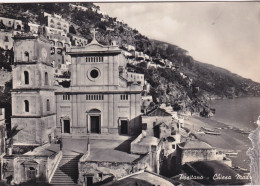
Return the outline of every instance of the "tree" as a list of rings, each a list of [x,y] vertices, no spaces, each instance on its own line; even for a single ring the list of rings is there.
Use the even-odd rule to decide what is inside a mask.
[[[76,31],[73,25],[72,24],[69,28],[69,33],[74,34],[76,34]]]

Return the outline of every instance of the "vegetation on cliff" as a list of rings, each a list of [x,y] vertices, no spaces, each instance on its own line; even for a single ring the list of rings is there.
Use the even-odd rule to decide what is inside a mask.
[[[92,3],[88,2],[84,3],[38,3],[30,4],[26,3],[20,4],[2,4],[2,8],[0,8],[0,16],[15,18],[22,20],[26,23],[31,22],[41,24],[42,16],[42,12],[61,14],[64,19],[72,23],[69,30],[71,34],[76,34],[91,40],[93,36],[90,29],[95,28],[97,31],[96,38],[102,44],[110,44],[111,40],[116,40],[120,48],[125,49],[126,45],[134,45],[137,51],[141,51],[155,59],[167,59],[173,62],[174,69],[166,68],[155,68],[147,69],[147,63],[143,62],[136,65],[128,65],[134,70],[145,74],[145,79],[152,85],[151,93],[155,102],[162,103],[166,103],[173,106],[174,110],[195,113],[208,114],[210,110],[207,100],[211,98],[230,98],[242,96],[259,96],[260,90],[260,85],[251,80],[243,78],[224,69],[196,61],[189,55],[187,51],[175,45],[160,41],[150,39],[138,32],[138,30],[130,28],[127,24],[119,21],[115,18],[103,14],[99,11],[99,7]],[[88,8],[84,10],[71,5],[83,6]]]

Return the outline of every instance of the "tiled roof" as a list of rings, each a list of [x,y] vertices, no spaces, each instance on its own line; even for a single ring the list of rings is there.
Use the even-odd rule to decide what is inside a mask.
[[[163,109],[159,108],[155,108],[157,109],[154,109],[148,112],[147,115],[148,116],[171,116],[171,114],[167,112]]]

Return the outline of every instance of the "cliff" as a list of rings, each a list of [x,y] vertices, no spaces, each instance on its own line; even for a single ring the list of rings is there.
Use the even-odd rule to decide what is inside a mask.
[[[138,30],[130,28],[127,24],[119,21],[115,18],[105,15],[100,11],[99,7],[92,3],[89,2],[85,3],[36,3],[32,5],[27,3],[21,4],[2,4],[0,11],[0,16],[21,19],[26,23],[31,22],[41,24],[41,13],[44,12],[59,14],[71,24],[69,32],[84,37],[90,41],[93,37],[90,29],[94,28],[97,30],[96,39],[102,44],[110,44],[112,40],[116,40],[121,49],[126,49],[127,44],[135,47],[136,51],[140,51],[148,55],[153,58],[152,62],[160,64],[160,59],[172,61],[174,68],[155,68],[147,69],[147,61],[142,62],[137,65],[129,65],[131,69],[145,74],[145,79],[152,85],[151,92],[154,102],[170,104],[177,111],[181,111],[191,113],[201,113],[201,115],[207,115],[211,111],[207,103],[209,99],[223,98],[221,99],[245,96],[259,96],[260,92],[260,84],[232,73],[224,69],[197,61],[188,55],[188,51],[172,44],[160,41],[150,39],[138,32]],[[165,67],[164,63],[161,67]]]

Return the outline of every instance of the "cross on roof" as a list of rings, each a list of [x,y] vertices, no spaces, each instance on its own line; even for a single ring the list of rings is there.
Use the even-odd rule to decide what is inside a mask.
[[[93,40],[97,39],[96,38],[96,34],[97,30],[96,32],[95,27],[92,31],[93,35]]]

